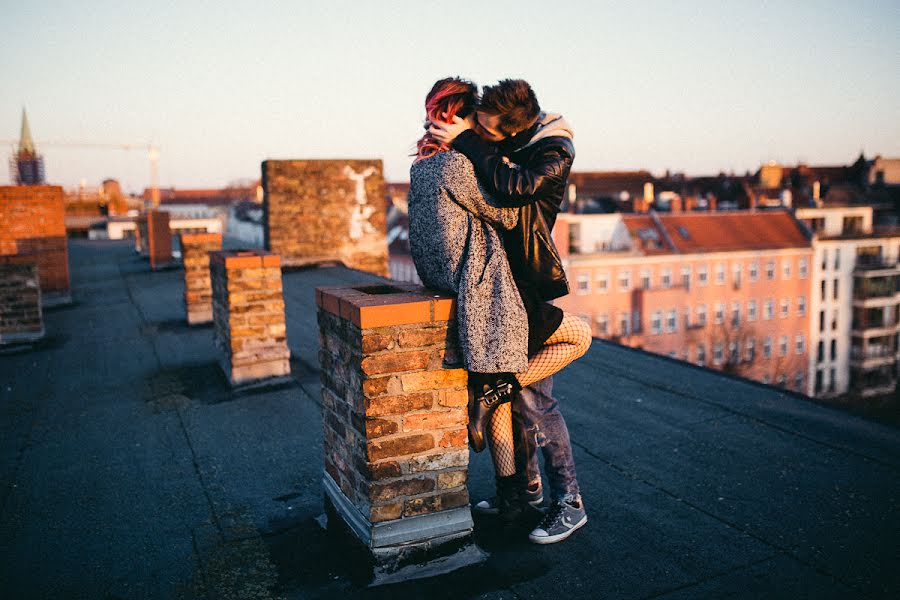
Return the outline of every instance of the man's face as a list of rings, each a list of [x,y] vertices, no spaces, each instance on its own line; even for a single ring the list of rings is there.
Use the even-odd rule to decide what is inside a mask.
[[[495,143],[503,140],[508,136],[499,129],[500,116],[476,111],[476,123],[474,129],[479,136],[486,141]]]

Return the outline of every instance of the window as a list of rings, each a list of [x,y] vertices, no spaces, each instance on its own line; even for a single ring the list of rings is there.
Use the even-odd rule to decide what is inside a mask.
[[[824,311],[820,311],[819,318],[819,328],[820,332],[824,332],[825,328],[825,311],[823,310]]]
[[[799,296],[797,299],[797,316],[805,316],[806,312],[806,296]]]
[[[788,352],[788,340],[787,336],[780,336],[779,341],[779,356],[786,356]]]
[[[767,261],[766,266],[766,278],[769,280],[773,280],[775,277],[775,265],[774,261]]]
[[[833,285],[833,297],[836,301],[837,300],[839,296],[839,280],[835,278]]]
[[[646,290],[650,289],[651,285],[651,271],[648,269],[641,269],[640,274],[641,288]]]
[[[717,365],[721,365],[723,363],[724,355],[724,349],[722,343],[715,343],[713,351],[713,364]]]
[[[603,336],[608,335],[608,315],[605,313],[597,316],[596,318],[597,330],[599,334]]]
[[[821,284],[821,298],[824,302],[825,301],[827,297],[826,290],[827,281],[822,279]]]
[[[772,354],[772,339],[769,335],[764,339],[763,346],[763,354],[764,358],[771,358]]]
[[[691,267],[681,267],[681,275],[682,287],[689,290],[691,285]]]
[[[807,278],[808,270],[808,262],[806,258],[800,258],[798,262],[798,278],[803,279]],[[802,382],[802,374],[800,374],[801,380]]]
[[[822,257],[821,268],[823,271],[827,270],[828,262],[828,253],[827,249],[823,249],[822,253]]]
[[[786,318],[789,316],[790,306],[790,299],[786,298],[782,298],[780,305],[781,310],[780,314],[781,318]]]
[[[658,334],[662,332],[662,311],[654,311],[651,318],[651,334]]]
[[[836,339],[832,339],[830,345],[830,357],[831,361],[835,361],[836,359],[837,350],[836,343],[837,345],[837,341]]]
[[[621,336],[629,336],[631,332],[631,326],[630,328],[631,321],[630,316],[627,312],[625,313],[621,313],[619,317],[619,328]]]
[[[738,342],[734,340],[729,342],[728,356],[728,360],[729,364],[737,364],[740,359],[739,349],[740,350]]]
[[[692,322],[691,321],[691,307],[685,307],[683,315],[684,317],[684,327],[687,331],[691,326]]]
[[[835,248],[834,263],[834,269],[839,271],[840,267],[840,248]]]
[[[756,300],[749,300],[747,306],[747,320],[751,322],[757,320],[757,304]]]
[[[619,274],[619,286],[620,290],[625,291],[630,290],[631,284],[631,271],[621,271]]]
[[[666,289],[671,287],[672,283],[672,272],[671,268],[664,268],[661,272],[661,284],[662,288]]]
[[[632,331],[637,333],[642,331],[642,327],[641,322],[642,318],[640,309],[634,309],[632,312]]]
[[[707,265],[700,265],[697,270],[698,280],[698,285],[706,285],[708,282],[708,270]]]
[[[823,371],[820,369],[816,371],[815,378],[815,393],[817,394],[821,393],[823,386]]]
[[[722,324],[724,321],[724,304],[720,303],[716,303],[715,306],[714,320],[715,324]]]
[[[706,306],[702,304],[697,306],[696,310],[697,318],[697,325],[700,327],[705,327],[707,320]]]
[[[715,278],[716,284],[721,285],[725,283],[725,263],[716,263],[716,269]]]
[[[833,310],[833,317],[831,325],[832,330],[837,330],[838,326],[838,309]]]
[[[757,262],[752,262],[749,266],[749,278],[751,282],[757,281],[759,276],[759,266]]]
[[[764,320],[771,320],[774,316],[774,300],[770,298],[765,300],[764,307],[764,311],[763,316]]]
[[[805,350],[805,340],[803,334],[797,334],[795,337],[795,342],[796,354],[803,354]]]
[[[755,340],[751,338],[746,341],[745,348],[745,360],[748,362],[753,362],[755,355]]]
[[[778,386],[782,388],[786,387],[786,380],[787,382],[786,376],[782,374],[783,375],[780,375],[777,382]]]
[[[588,274],[579,274],[577,277],[577,292],[580,296],[586,294],[590,292],[590,280]]]
[[[733,283],[735,287],[739,287],[741,283],[742,264],[738,262],[732,263],[732,273]]]
[[[829,381],[828,392],[835,392],[836,380],[836,372],[834,368],[831,368],[829,373],[830,377],[829,376]]]
[[[804,376],[802,372],[798,372],[795,376],[794,383],[794,387],[796,391],[803,392]]]
[[[786,280],[791,278],[791,259],[782,259],[782,278]]]
[[[770,376],[768,374],[764,374],[762,378],[762,383],[766,384],[766,385],[770,384],[771,380]]]
[[[697,364],[700,366],[705,366],[706,360],[706,354],[705,345],[701,344],[697,346],[696,356],[697,358]]]
[[[824,361],[825,348],[825,344],[824,340],[819,340],[817,347],[817,353],[816,358],[817,362],[821,362]]]
[[[602,272],[597,274],[595,281],[596,281],[596,286],[597,292],[602,293],[607,293],[609,288],[609,274],[606,272]]]
[[[677,329],[677,310],[670,310],[667,315],[666,324],[666,332],[675,332]]]
[[[740,327],[741,317],[740,302],[734,300],[731,305],[731,323],[733,327]]]

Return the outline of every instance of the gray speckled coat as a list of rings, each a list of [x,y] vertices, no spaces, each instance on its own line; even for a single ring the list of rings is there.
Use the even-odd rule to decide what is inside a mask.
[[[419,277],[426,286],[457,294],[457,318],[461,350],[467,370],[486,373],[523,372],[527,369],[528,323],[526,312],[511,273],[501,239],[494,227],[513,228],[517,220],[518,210],[493,206],[478,184],[471,162],[460,153],[450,150],[414,163],[410,170],[409,215],[409,237],[412,255]]]

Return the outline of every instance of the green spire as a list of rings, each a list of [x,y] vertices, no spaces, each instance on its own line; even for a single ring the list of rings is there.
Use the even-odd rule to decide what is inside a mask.
[[[19,152],[22,153],[26,152],[32,154],[36,153],[33,139],[32,138],[26,112],[23,107],[21,131],[19,145]]]

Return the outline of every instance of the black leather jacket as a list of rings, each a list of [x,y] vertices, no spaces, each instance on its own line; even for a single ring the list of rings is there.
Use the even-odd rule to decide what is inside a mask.
[[[501,206],[520,208],[520,219],[515,229],[503,233],[505,247],[512,272],[516,279],[533,283],[545,301],[567,295],[569,288],[557,251],[550,235],[567,189],[567,180],[575,154],[571,139],[559,136],[547,137],[527,146],[537,129],[537,125],[496,145],[485,142],[472,130],[465,131],[454,140],[453,147],[469,158],[484,186]]]

